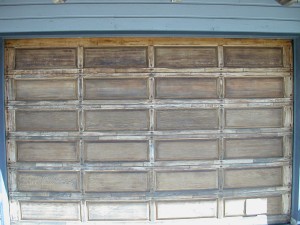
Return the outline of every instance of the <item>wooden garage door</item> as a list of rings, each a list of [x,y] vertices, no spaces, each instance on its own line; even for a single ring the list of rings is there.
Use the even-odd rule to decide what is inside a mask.
[[[293,118],[292,50],[290,40],[265,40],[173,38],[105,38],[83,39],[66,39],[7,40],[5,57],[7,112],[7,141],[9,176],[9,189],[12,224],[40,224],[41,220],[61,224],[81,224],[89,222],[96,224],[106,224],[117,221],[132,224],[161,223],[180,224],[184,223],[209,224],[224,222],[230,224],[246,222],[250,224],[261,224],[286,222],[290,221],[292,145],[291,141]]]

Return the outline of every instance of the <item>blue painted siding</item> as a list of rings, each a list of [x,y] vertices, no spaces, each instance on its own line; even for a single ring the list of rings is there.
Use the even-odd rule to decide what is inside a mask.
[[[300,224],[300,195],[299,191],[300,185],[300,176],[299,178],[300,170],[300,38],[294,40],[294,62],[295,66],[294,87],[294,141],[293,164],[294,164],[293,171],[293,187],[292,208],[292,218]]]
[[[295,5],[291,7],[282,7],[273,0],[245,0],[241,1],[233,0],[216,0],[212,1],[196,0],[183,0],[178,3],[171,3],[171,0],[149,0],[133,1],[125,0],[97,1],[69,0],[64,4],[52,4],[51,1],[37,0],[26,1],[20,0],[2,0],[0,3],[0,34],[4,35],[8,33],[41,32],[110,32],[114,31],[125,32],[196,32],[233,32],[278,33],[300,34],[300,5]]]

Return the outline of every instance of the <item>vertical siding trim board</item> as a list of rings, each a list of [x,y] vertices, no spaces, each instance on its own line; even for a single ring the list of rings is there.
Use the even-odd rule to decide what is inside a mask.
[[[294,39],[294,135],[293,168],[293,184],[292,191],[293,189],[292,196],[292,224],[295,225],[300,224],[300,189],[299,191],[300,185],[300,177],[299,179],[300,173],[300,37]]]
[[[10,224],[9,219],[9,213],[7,183],[7,178],[6,157],[6,147],[5,124],[5,93],[4,67],[4,42],[3,38],[0,37],[0,209],[1,225],[6,225]]]

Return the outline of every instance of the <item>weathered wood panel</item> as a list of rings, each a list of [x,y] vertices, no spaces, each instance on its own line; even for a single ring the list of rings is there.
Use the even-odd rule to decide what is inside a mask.
[[[77,66],[77,56],[76,49],[68,48],[46,48],[42,49],[15,49],[15,69],[47,69],[76,68]]]
[[[225,124],[226,128],[279,128],[283,126],[283,109],[281,108],[245,108],[241,109],[225,109]]]
[[[163,171],[156,172],[156,188],[158,191],[185,190],[209,189],[213,189],[217,188],[217,173],[214,169],[213,171],[171,171],[161,172]]]
[[[149,179],[147,172],[127,172],[121,171],[123,172],[87,172],[84,179],[85,187],[86,192],[142,192],[149,191],[149,183],[148,185]]]
[[[74,131],[78,130],[78,123],[77,118],[78,116],[76,111],[53,111],[55,110],[48,111],[43,111],[35,110],[37,111],[29,110],[16,110],[16,130],[19,131]]]
[[[267,215],[275,215],[282,214],[282,197],[280,196],[269,196],[271,197],[250,198],[226,199],[224,204],[225,206],[225,216],[240,216]]]
[[[226,78],[225,81],[225,97],[228,98],[284,98],[284,78]]]
[[[16,100],[75,100],[78,98],[77,91],[77,80],[63,80],[45,79],[43,80],[15,80],[15,86]]]
[[[91,100],[99,99],[101,100],[104,99],[148,99],[148,84],[147,79],[126,79],[84,79],[84,99],[93,99]]]
[[[217,87],[217,79],[213,78],[156,78],[156,98],[161,99],[205,99],[218,98]]]
[[[104,162],[137,161],[147,161],[149,157],[148,156],[148,148],[149,144],[145,141],[104,141],[100,142],[85,142],[85,161],[92,162]]]
[[[97,111],[85,111],[85,129],[89,131],[98,131],[96,130],[105,131],[126,131],[124,130],[133,131],[148,130],[149,126],[149,114],[148,110],[101,110]]]
[[[16,141],[17,148],[17,161],[20,162],[73,162],[79,160],[79,151],[77,142],[73,142],[51,141]]]
[[[245,139],[246,138],[240,139],[225,139],[225,158],[261,158],[282,157],[283,155],[283,138],[281,137],[275,137],[270,138],[255,138],[249,139],[251,138]]]
[[[186,200],[188,201],[160,201],[156,203],[157,213],[157,218],[158,220],[167,219],[180,219],[201,218],[212,218],[217,216],[217,201],[215,200],[196,200],[190,201]]]
[[[224,47],[224,63],[225,67],[238,67],[245,68],[249,67],[254,68],[270,68],[283,67],[283,49],[280,47]]]
[[[236,219],[251,223],[246,216],[256,221],[256,215],[266,215],[269,223],[289,222],[291,170],[288,165],[292,162],[291,156],[292,102],[293,83],[292,76],[292,49],[289,40],[254,39],[169,38],[117,38],[8,40],[5,52],[7,115],[7,136],[9,189],[11,197],[11,217],[14,224],[58,223],[95,223],[105,224],[112,220],[118,223],[193,223],[229,223]],[[69,56],[61,52],[49,60],[50,64],[46,61],[22,63],[15,65],[21,54],[19,48],[32,54],[40,51],[50,58],[49,50],[71,50],[74,54],[74,62],[60,66],[59,57],[66,61]],[[75,208],[65,205],[71,216],[58,207],[58,203],[73,203]],[[22,207],[27,211],[23,216]]]
[[[283,171],[282,167],[274,167],[270,168],[266,168],[246,169],[231,169],[225,170],[224,177],[225,175],[224,182],[224,187],[227,188],[242,188],[261,187],[282,186],[283,184]]]
[[[60,192],[76,192],[80,191],[80,176],[78,172],[51,171],[19,171],[17,174],[17,187],[19,191],[39,191]]]
[[[88,48],[84,49],[84,68],[96,68],[98,67],[103,68],[143,68],[148,67],[147,62],[147,47],[105,47],[103,48]]]
[[[216,47],[199,47],[195,46],[193,47],[155,47],[155,67],[170,68],[189,68],[210,67],[217,67],[218,63],[218,55]]]
[[[218,116],[218,111],[215,109],[176,109],[172,110],[157,110],[156,113],[157,120],[156,121],[156,126],[157,130],[192,130],[213,129],[217,129],[219,125]]]
[[[149,204],[146,202],[87,202],[88,214],[88,220],[91,221],[111,221],[128,220],[132,221],[139,220],[149,220]]]
[[[25,202],[21,201],[20,203],[21,219],[24,220],[51,220],[49,221],[55,220],[53,221],[60,220],[68,220],[77,221],[81,219],[81,212],[79,202]]]
[[[162,140],[156,141],[156,160],[160,161],[169,160],[213,160],[218,159],[219,144],[217,139],[208,140],[202,139],[204,140],[198,139],[188,139],[184,140]]]

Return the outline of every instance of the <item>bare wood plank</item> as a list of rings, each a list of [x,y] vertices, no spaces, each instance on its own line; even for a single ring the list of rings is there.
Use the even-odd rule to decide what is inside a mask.
[[[197,99],[218,98],[217,91],[217,79],[211,78],[156,78],[156,98],[161,99]]]
[[[209,67],[218,67],[218,55],[216,47],[155,47],[155,67],[170,68],[188,68]]]
[[[76,111],[56,111],[52,110],[48,111],[35,110],[37,111],[29,110],[16,110],[16,130],[19,131],[74,131],[78,130],[78,123],[77,118],[78,116]]]
[[[148,67],[148,63],[147,48],[145,47],[104,47],[100,48],[84,48],[84,59],[85,57],[84,66],[86,68],[91,68],[95,67],[106,68],[143,68]]]
[[[84,178],[85,182],[85,191],[88,192],[142,192],[149,191],[149,176],[147,172],[127,172],[121,171],[123,172],[89,172],[85,173]]]
[[[48,79],[50,80],[15,80],[15,86],[16,100],[77,100],[77,80],[65,80],[59,79],[61,80]]]
[[[190,201],[186,200],[188,201],[160,201],[156,202],[157,214],[157,218],[158,220],[169,219],[181,219],[202,218],[211,218],[211,217],[215,218],[217,213],[217,204],[216,200],[196,200]]]
[[[37,202],[21,201],[20,203],[21,219],[24,220],[48,220],[52,221],[61,220],[66,220],[79,221],[81,218],[81,214],[79,204],[78,202],[64,202],[60,201],[54,202],[43,202],[41,201]]]
[[[148,84],[146,79],[117,79],[84,79],[84,99],[113,99],[148,99],[148,87],[147,89]]]
[[[228,98],[284,98],[284,82],[283,78],[226,78],[225,81],[225,97]]]
[[[156,126],[157,130],[191,130],[212,129],[218,129],[218,123],[219,125],[218,117],[218,113],[216,109],[178,109],[174,110],[156,110]]]
[[[225,67],[237,67],[266,68],[283,67],[283,49],[280,47],[224,47],[224,63]]]
[[[145,221],[149,220],[149,203],[145,202],[87,202],[88,214],[88,220],[91,221],[120,221],[120,220],[124,221],[128,220],[133,221]]]
[[[77,56],[76,49],[70,48],[44,48],[42,49],[15,49],[15,69],[19,70],[20,69],[50,69],[61,68],[59,69],[66,68],[77,68]]]
[[[171,160],[199,160],[214,160],[218,159],[218,154],[219,150],[218,141],[217,139],[210,140],[204,139],[184,139],[182,140],[160,140],[156,141],[156,160],[160,161]]]
[[[50,171],[19,171],[17,174],[17,178],[16,182],[17,182],[18,191],[30,191],[28,192],[37,191],[63,192],[76,192],[80,191],[80,184],[79,172]]]
[[[214,170],[210,171],[166,171],[164,172],[160,171],[156,172],[156,177],[157,185],[156,189],[159,191],[184,190],[211,189],[213,189],[217,188],[217,172]]]
[[[225,178],[224,187],[227,188],[243,188],[247,187],[251,188],[256,187],[283,186],[283,174],[282,167],[272,167],[271,168],[267,168],[245,169],[229,169],[225,170]]]
[[[42,48],[49,47],[75,47],[79,45],[87,47],[104,46],[110,47],[113,46],[139,46],[150,45],[181,46],[185,45],[194,46],[206,46],[229,45],[234,45],[238,46],[247,45],[254,46],[269,47],[291,45],[291,39],[261,39],[263,38],[255,39],[233,38],[211,38],[177,37],[99,37],[95,38],[43,38],[21,39],[15,39],[5,40],[6,47],[27,47],[25,48],[38,47]]]
[[[79,151],[77,142],[55,141],[16,141],[17,155],[17,161],[22,162],[74,162],[79,160]]]
[[[132,130],[130,131],[139,130],[144,131],[149,129],[149,114],[148,110],[104,110],[96,111],[85,111],[85,129],[89,131],[93,131],[100,130],[104,131],[123,130]]]
[[[283,155],[283,138],[281,137],[273,137],[269,138],[255,138],[229,139],[225,139],[225,158],[261,158],[282,157]]]
[[[102,141],[100,142],[85,142],[85,161],[90,162],[114,162],[133,161],[147,161],[149,157],[148,150],[149,144],[145,141]]]
[[[245,108],[241,109],[225,109],[225,127],[228,128],[278,128],[283,127],[283,109],[281,108]]]

